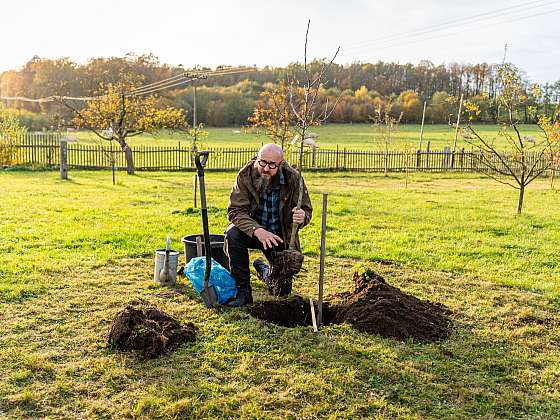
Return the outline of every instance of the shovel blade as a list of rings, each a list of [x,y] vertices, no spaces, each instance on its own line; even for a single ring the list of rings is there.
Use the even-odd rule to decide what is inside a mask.
[[[214,285],[211,285],[206,288],[202,290],[201,295],[205,305],[208,308],[212,307],[218,304],[218,297]]]

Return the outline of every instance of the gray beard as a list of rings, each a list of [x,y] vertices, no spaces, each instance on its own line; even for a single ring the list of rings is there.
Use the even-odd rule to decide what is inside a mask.
[[[254,185],[256,189],[259,193],[265,190],[265,189],[270,191],[273,184],[274,177],[262,177],[257,171],[255,174],[254,181]]]
[[[263,177],[259,175],[258,175],[255,180],[255,188],[256,188],[258,192],[262,192],[264,189],[269,190],[272,184],[272,177]]]

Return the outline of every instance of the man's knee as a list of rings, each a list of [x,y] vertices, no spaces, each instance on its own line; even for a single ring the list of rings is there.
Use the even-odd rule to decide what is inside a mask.
[[[239,245],[246,244],[248,239],[251,239],[245,233],[235,226],[231,226],[225,233],[225,245],[228,246],[235,245],[233,246]]]

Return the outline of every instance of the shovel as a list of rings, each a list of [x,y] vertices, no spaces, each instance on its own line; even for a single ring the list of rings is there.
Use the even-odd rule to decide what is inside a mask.
[[[203,226],[204,240],[206,263],[204,277],[204,287],[201,293],[205,306],[208,308],[218,304],[218,297],[214,285],[208,285],[208,281],[210,277],[211,269],[211,249],[210,236],[208,222],[208,217],[206,201],[204,177],[204,168],[209,156],[209,151],[198,151],[195,156],[195,161],[199,182],[200,197]]]

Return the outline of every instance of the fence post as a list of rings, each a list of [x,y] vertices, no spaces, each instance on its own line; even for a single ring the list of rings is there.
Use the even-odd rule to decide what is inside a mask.
[[[67,165],[68,153],[68,146],[67,139],[63,137],[60,141],[60,177],[63,181],[68,179],[68,169]]]
[[[450,160],[449,158],[452,152],[451,153],[451,149],[448,145],[444,148],[444,152],[442,158],[442,166],[446,171],[449,169],[450,165]],[[451,160],[451,165],[453,165],[453,160]]]
[[[339,168],[339,146],[337,143],[336,148],[336,170],[340,169]]]
[[[178,170],[181,170],[181,143],[179,140],[178,145]]]
[[[316,162],[316,146],[312,146],[312,167],[315,168],[317,167]]]
[[[427,141],[426,152],[426,168],[428,169],[430,168],[429,164],[430,154],[430,141]]]

